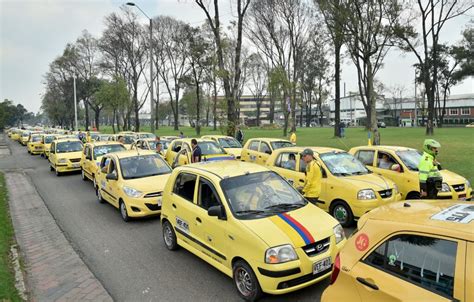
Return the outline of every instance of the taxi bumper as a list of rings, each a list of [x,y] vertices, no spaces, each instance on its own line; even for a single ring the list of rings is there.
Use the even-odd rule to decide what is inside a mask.
[[[468,200],[473,200],[474,197],[472,188],[468,187],[461,191],[456,191],[452,190],[449,192],[438,192],[438,199],[446,199],[461,200],[465,200],[470,201]]]
[[[337,254],[345,243],[345,239],[340,242],[336,245],[333,235],[331,236],[329,250],[311,257],[306,254],[302,247],[295,250],[299,259],[285,263],[279,264],[269,264],[262,262],[257,262],[252,265],[258,280],[263,291],[269,294],[277,295],[292,292],[306,287],[319,282],[331,276],[333,264]],[[313,265],[328,257],[331,259],[331,266],[317,273],[313,273]]]
[[[161,196],[156,197],[151,197],[147,198],[143,197],[139,198],[125,197],[125,203],[127,207],[127,212],[130,217],[136,218],[150,216],[157,215],[161,214],[161,204],[162,200]]]
[[[382,198],[378,195],[376,199],[370,200],[354,200],[350,205],[353,212],[354,217],[359,217],[373,209],[386,204],[399,201],[403,198],[402,197],[400,193],[396,193],[391,196],[392,197],[386,198]]]
[[[66,172],[80,171],[81,170],[80,163],[68,163],[66,164],[56,164],[56,167],[57,171],[61,173]]]

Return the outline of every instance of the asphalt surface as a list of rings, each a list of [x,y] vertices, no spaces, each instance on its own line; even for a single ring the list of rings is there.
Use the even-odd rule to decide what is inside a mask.
[[[26,148],[6,138],[11,151],[11,156],[0,157],[0,170],[21,169],[25,171],[67,238],[86,264],[116,301],[241,301],[234,287],[232,280],[197,257],[183,249],[173,252],[168,251],[164,245],[159,218],[142,219],[125,223],[121,218],[118,210],[108,204],[100,204],[97,199],[91,182],[81,180],[80,174],[71,174],[58,177],[49,169],[48,161],[39,156],[28,155]],[[266,296],[260,301],[319,301],[321,295],[328,283],[328,279],[305,289],[281,296]]]

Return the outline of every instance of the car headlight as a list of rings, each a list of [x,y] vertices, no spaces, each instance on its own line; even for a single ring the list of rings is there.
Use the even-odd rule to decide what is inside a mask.
[[[142,192],[132,188],[131,187],[123,186],[123,189],[124,193],[130,197],[138,198],[139,197],[143,194]]]
[[[441,193],[442,192],[450,192],[450,188],[448,184],[446,183],[442,183]]]
[[[160,197],[162,196],[158,197],[157,201],[157,205],[160,206],[162,206],[162,197]]]
[[[61,158],[63,159],[59,159],[58,162],[59,163],[67,163],[67,159]]]
[[[370,189],[363,189],[358,192],[357,199],[360,200],[367,200],[376,199],[376,196],[374,190]]]
[[[471,188],[471,184],[469,180],[466,180],[466,188]]]
[[[345,239],[345,235],[343,227],[339,224],[333,228],[334,236],[335,234],[336,244],[337,244],[343,240]]]
[[[394,194],[398,194],[399,192],[398,186],[395,184],[394,185]]]
[[[287,244],[288,245],[285,245],[274,247],[267,249],[266,253],[265,254],[265,262],[270,264],[274,264],[288,262],[288,261],[297,260],[298,258],[294,249],[291,245]]]

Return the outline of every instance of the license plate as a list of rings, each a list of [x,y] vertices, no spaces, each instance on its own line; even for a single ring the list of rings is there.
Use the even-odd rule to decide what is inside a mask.
[[[331,266],[331,257],[327,257],[313,264],[313,275],[317,274],[330,268]]]
[[[73,163],[72,166],[74,168],[79,168],[80,167],[80,163]]]

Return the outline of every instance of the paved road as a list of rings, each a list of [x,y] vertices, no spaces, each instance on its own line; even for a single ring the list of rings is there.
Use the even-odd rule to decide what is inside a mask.
[[[172,253],[166,249],[162,240],[160,223],[158,218],[133,221],[128,223],[123,222],[118,211],[108,204],[98,204],[91,182],[82,181],[79,174],[74,174],[57,177],[49,169],[47,161],[39,156],[30,156],[24,147],[7,139],[12,156],[0,157],[0,169],[24,169],[28,175],[60,227],[81,257],[116,301],[241,301],[234,289],[232,280],[190,253],[182,249]],[[308,288],[283,296],[267,296],[261,301],[318,301],[323,290],[328,284],[327,280]]]

